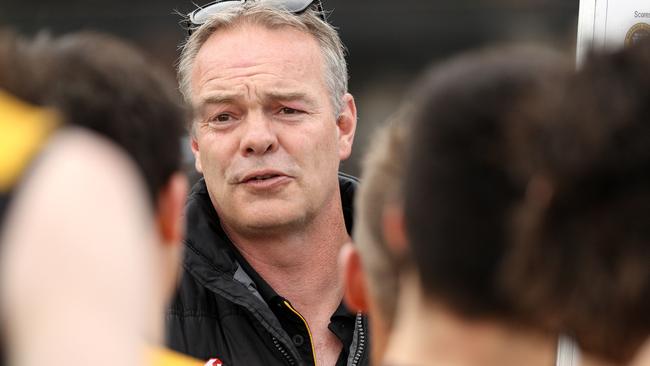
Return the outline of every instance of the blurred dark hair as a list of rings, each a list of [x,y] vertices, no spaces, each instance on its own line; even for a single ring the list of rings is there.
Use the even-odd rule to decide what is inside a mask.
[[[13,94],[35,104],[51,106],[58,110],[65,124],[87,128],[110,140],[125,150],[138,166],[146,182],[152,201],[155,205],[158,194],[173,173],[181,170],[181,138],[184,133],[184,124],[188,117],[172,77],[135,48],[112,36],[91,32],[79,32],[55,38],[42,34],[31,40],[7,37],[4,62],[0,61],[4,84],[9,85]]]
[[[36,105],[42,105],[46,96],[46,90],[43,90],[45,83],[45,71],[42,65],[44,60],[39,60],[35,53],[40,44],[44,43],[44,37],[41,37],[37,40],[29,40],[21,36],[9,28],[0,28],[0,88],[5,90],[14,96],[26,102]]]
[[[68,123],[90,129],[108,138],[124,148],[135,161],[142,172],[154,203],[161,188],[165,185],[172,174],[181,170],[181,141],[187,116],[173,78],[133,47],[111,36],[97,33],[86,32],[67,35],[56,40],[52,46],[54,57],[50,66],[52,78],[48,101],[59,109]]]
[[[650,43],[646,41],[630,48],[610,54],[592,55],[568,85],[557,108],[537,131],[537,137],[527,148],[526,155],[538,158],[532,164],[537,171],[537,179],[549,188],[544,200],[532,194],[522,207],[517,235],[519,244],[509,260],[508,282],[526,309],[537,316],[541,324],[551,329],[558,329],[573,335],[584,350],[616,362],[628,362],[650,333]]]
[[[444,304],[466,318],[488,318],[520,324],[526,321],[500,283],[500,269],[508,246],[511,216],[515,205],[523,199],[527,178],[518,172],[513,154],[518,126],[528,123],[525,111],[530,101],[558,83],[572,69],[563,58],[548,50],[528,48],[504,48],[474,53],[457,58],[434,69],[425,77],[413,95],[413,128],[405,185],[405,216],[409,242],[425,294],[430,299]]]

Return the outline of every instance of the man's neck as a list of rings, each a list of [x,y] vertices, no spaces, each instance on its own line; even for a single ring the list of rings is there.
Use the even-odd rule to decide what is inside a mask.
[[[337,269],[338,251],[345,242],[343,238],[320,239],[304,237],[300,238],[288,238],[274,242],[267,241],[261,245],[265,248],[257,248],[253,245],[247,245],[237,241],[235,245],[244,258],[274,291],[291,302],[294,307],[304,316],[309,318],[309,313],[317,309],[324,307],[328,308],[330,316],[337,307],[342,297],[342,288]]]
[[[538,366],[553,366],[555,361],[555,346],[558,339],[523,330],[511,328],[492,321],[472,321],[463,319],[449,311],[443,306],[434,304],[423,298],[418,285],[412,281],[405,281],[400,290],[400,297],[394,331],[390,338],[388,347],[384,358],[385,364],[392,365],[485,366],[517,366],[521,365]]]
[[[304,305],[310,308],[312,303],[322,304],[324,297],[340,299],[342,294],[337,268],[338,253],[340,249],[350,238],[347,233],[341,205],[340,196],[336,195],[313,219],[303,225],[297,225],[281,231],[269,231],[268,235],[247,236],[226,223],[222,222],[224,230],[245,259],[262,278],[280,295],[286,298],[299,310]]]
[[[347,233],[339,194],[315,219],[303,226],[274,235],[258,235],[252,240],[230,228],[226,224],[222,223],[226,232],[243,257],[264,280],[281,296],[289,300],[292,305],[306,320],[310,328],[319,364],[334,364],[341,349],[341,343],[328,329],[330,318],[340,304],[343,294],[343,290],[338,268],[338,256],[340,249],[346,242],[351,240]]]

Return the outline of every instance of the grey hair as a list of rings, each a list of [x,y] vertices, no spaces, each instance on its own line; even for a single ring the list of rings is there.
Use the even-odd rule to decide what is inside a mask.
[[[345,57],[345,49],[336,30],[329,24],[321,19],[314,10],[308,10],[301,14],[297,15],[263,1],[248,1],[242,6],[236,6],[217,13],[211,16],[207,22],[193,29],[193,32],[181,46],[181,53],[177,68],[180,91],[187,102],[191,104],[191,74],[195,59],[200,49],[212,34],[220,30],[228,29],[241,24],[250,24],[259,25],[272,29],[286,27],[298,30],[312,35],[317,41],[320,47],[324,62],[324,81],[330,93],[332,106],[337,117],[341,112],[343,100],[342,98],[347,91],[348,85],[348,75]]]
[[[402,253],[392,249],[384,235],[383,228],[383,214],[388,206],[401,206],[404,197],[402,177],[404,176],[404,161],[408,152],[410,128],[410,105],[405,103],[375,134],[364,156],[362,164],[363,176],[355,197],[354,234],[354,241],[360,255],[364,270],[366,271],[368,287],[372,296],[377,302],[378,312],[389,327],[394,322],[396,313],[400,274],[408,270],[413,266],[408,253]]]

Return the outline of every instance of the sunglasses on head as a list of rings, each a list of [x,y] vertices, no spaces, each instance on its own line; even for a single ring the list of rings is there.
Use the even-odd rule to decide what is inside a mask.
[[[321,0],[216,0],[198,8],[187,15],[187,20],[184,24],[187,28],[190,35],[193,29],[205,23],[212,15],[233,7],[241,6],[248,1],[257,1],[272,4],[274,7],[284,9],[294,14],[300,14],[313,6],[320,18],[324,21],[326,20],[323,11]]]

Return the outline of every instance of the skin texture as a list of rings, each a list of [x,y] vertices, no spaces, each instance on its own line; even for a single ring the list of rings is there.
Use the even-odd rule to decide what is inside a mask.
[[[310,222],[328,204],[338,187],[336,174],[340,160],[348,157],[351,152],[352,135],[339,129],[323,78],[323,62],[317,42],[310,35],[291,29],[270,30],[256,25],[241,25],[212,36],[199,51],[192,74],[193,103],[198,113],[192,145],[198,171],[203,173],[211,195],[212,201],[223,222],[234,230],[252,236],[279,230],[290,230]],[[261,184],[244,183],[248,176],[268,173],[280,175]]]

